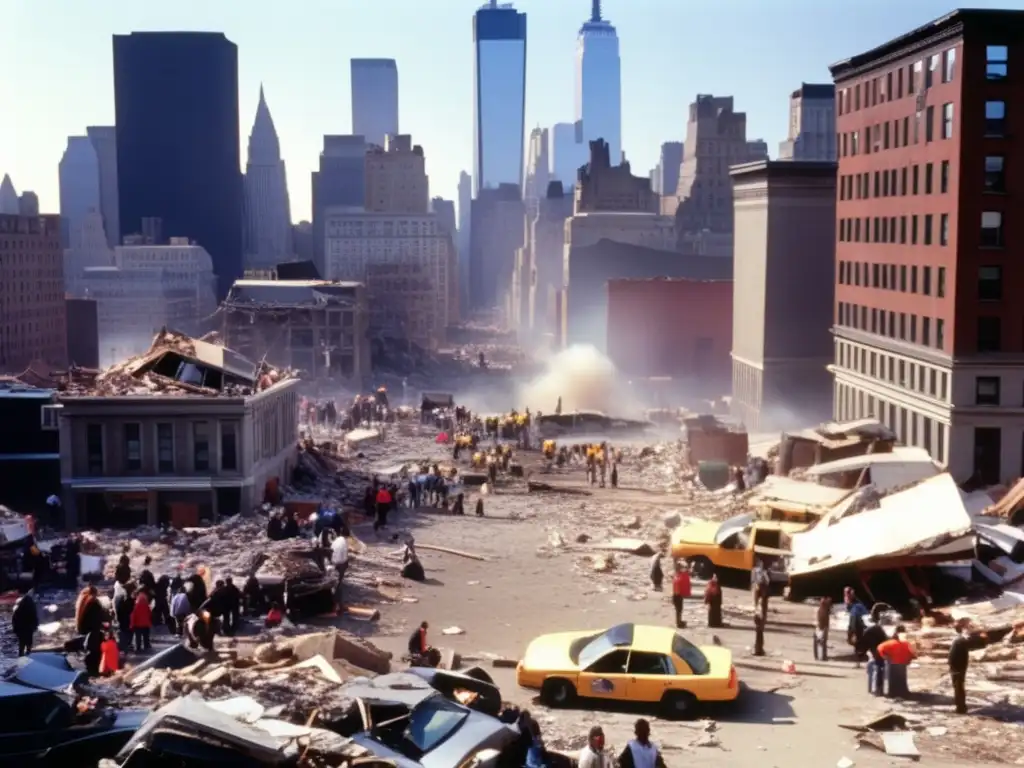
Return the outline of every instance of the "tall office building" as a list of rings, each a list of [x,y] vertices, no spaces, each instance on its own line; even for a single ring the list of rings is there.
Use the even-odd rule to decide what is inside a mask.
[[[619,53],[619,43],[615,27],[601,17],[601,0],[592,0],[592,13],[590,19],[582,25],[578,34],[576,57],[576,121],[582,124],[583,145],[588,147],[590,141],[602,139],[609,145],[610,158],[613,166],[620,164],[622,157],[621,134],[621,65]]]
[[[38,197],[34,191],[27,190],[19,195],[19,215],[24,216],[38,216],[40,211]]]
[[[20,200],[9,174],[5,174],[0,182],[0,214],[20,215]]]
[[[91,211],[101,210],[100,173],[98,158],[92,142],[88,136],[69,136],[66,148],[59,164],[59,186],[62,248],[66,248],[70,246],[71,233],[79,227],[84,216]]]
[[[546,196],[548,186],[551,176],[549,156],[549,130],[537,127],[531,131],[529,140],[526,164],[526,176],[523,194],[530,210],[536,212],[540,200]]]
[[[352,132],[356,135],[362,135],[369,143],[384,147],[385,136],[399,134],[399,101],[397,65],[394,59],[351,59]]]
[[[103,221],[103,229],[109,246],[114,247],[120,244],[120,230],[117,164],[117,129],[113,126],[89,126],[86,131],[95,151],[99,169],[100,211]]]
[[[287,260],[292,256],[290,208],[285,168],[280,152],[279,139],[261,86],[258,106],[249,142],[244,188],[245,232],[245,266],[249,269],[267,269]]]
[[[675,196],[678,184],[680,168],[683,160],[684,146],[683,142],[664,142],[661,147],[659,162],[653,173],[652,182],[652,190],[661,196]]]
[[[363,210],[365,206],[365,173],[367,145],[365,138],[361,135],[324,135],[323,147],[319,160],[319,170],[312,172],[313,258],[321,275],[325,275],[325,211],[330,207],[338,206]]]
[[[833,162],[837,157],[835,91],[835,84],[805,84],[792,93],[790,99],[790,116],[788,138],[779,144],[779,160],[804,160]]]
[[[240,171],[237,46],[220,33],[172,32],[137,32],[113,38],[120,232],[122,236],[142,232],[144,219],[160,221],[163,236],[191,238],[210,253],[218,279],[218,294],[225,297],[233,282],[243,275],[242,214],[242,175]]]
[[[511,4],[498,5],[497,0],[492,0],[480,9],[474,15],[473,35],[475,51],[474,82],[474,197],[483,189],[496,189],[503,184],[515,184],[521,191],[523,186],[525,123],[526,45],[526,14],[517,12]]]
[[[550,139],[550,153],[553,178],[561,182],[566,193],[571,195],[571,191],[577,182],[577,176],[579,168],[586,164],[589,158],[589,146],[582,142],[581,123],[557,123],[551,128]]]
[[[458,192],[458,236],[457,241],[458,263],[458,272],[460,292],[459,299],[460,307],[468,307],[470,247],[471,240],[472,176],[463,170],[459,175]]]

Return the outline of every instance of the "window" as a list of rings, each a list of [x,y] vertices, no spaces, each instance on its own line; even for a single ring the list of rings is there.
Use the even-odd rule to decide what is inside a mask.
[[[689,667],[691,672],[695,675],[707,675],[710,671],[710,664],[707,658],[699,648],[678,634],[676,634],[672,643],[672,649],[673,653],[685,662]]]
[[[86,441],[87,443],[87,470],[89,475],[102,475],[104,471],[104,460],[103,427],[99,424],[88,424],[87,429]]]
[[[926,346],[930,345],[931,339],[931,317],[922,317],[922,334],[921,343]],[[934,392],[934,382],[932,386]],[[933,370],[932,376],[935,375]]]
[[[911,293],[918,293],[918,267],[915,265],[911,265],[911,285],[910,289]]]
[[[649,675],[664,676],[675,675],[676,671],[670,658],[662,654],[634,651],[629,655],[627,674],[632,675]]]
[[[934,106],[927,106],[925,112],[925,139],[926,143],[934,141]]]
[[[979,267],[978,280],[978,299],[982,301],[999,301],[1002,297],[1002,275],[1001,266],[994,265]]]
[[[140,424],[134,423],[124,425],[124,448],[125,452],[124,465],[126,471],[139,471],[142,467],[141,444],[141,428]]]
[[[940,168],[940,193],[945,194],[948,192],[949,184],[949,176],[950,166],[949,161],[942,161]]]
[[[927,70],[925,72],[925,88],[931,88],[935,83],[936,71],[939,69],[940,59],[940,54],[936,54],[929,57]]]
[[[159,473],[173,473],[175,468],[174,455],[174,448],[173,425],[169,423],[158,423],[156,426],[157,446],[157,468]]]
[[[900,184],[901,192],[900,191],[901,196],[907,196],[907,190],[908,168],[904,166],[901,170],[901,180]]]
[[[1005,135],[1006,104],[1005,101],[997,100],[999,101],[986,101],[985,106],[985,135],[989,137],[1001,137]]]
[[[911,94],[915,93],[916,88],[923,69],[923,62],[918,61],[909,67],[908,78],[908,86],[907,93]]]
[[[193,425],[193,463],[195,471],[209,471],[210,467],[210,446],[209,425],[205,422],[195,422]]]
[[[238,471],[238,424],[235,422],[221,422],[220,426],[221,468],[224,471]]]
[[[998,406],[1000,403],[1000,377],[980,376],[976,378],[976,405],[991,405]]]
[[[977,333],[977,352],[1001,352],[1001,319],[996,316],[981,316],[978,318]]]
[[[953,130],[954,104],[950,103],[945,103],[942,108],[942,128],[941,135],[942,139],[948,139],[952,138]]]
[[[923,267],[922,290],[922,294],[926,296],[931,296],[931,267],[926,266]]]
[[[914,165],[912,169],[912,195],[919,195],[919,165]]]
[[[984,247],[1002,247],[1003,243],[1003,218],[1001,212],[993,212],[989,211],[982,213],[981,232],[981,245]]]
[[[939,244],[942,246],[948,246],[949,230],[949,214],[940,214],[940,223]]]
[[[900,244],[906,244],[907,238],[907,220],[906,216],[900,216],[900,233],[899,240]]]
[[[886,121],[883,126],[883,149],[890,149],[890,125],[888,121]]]
[[[994,155],[985,157],[985,192],[1001,193],[1005,191],[1005,158],[1001,155]]]
[[[933,172],[934,166],[932,162],[925,165],[925,194],[929,195],[933,193]]]
[[[902,146],[908,146],[909,142],[909,117],[905,117],[903,120],[902,133]]]
[[[945,298],[946,268],[944,267],[938,267],[937,276],[937,287],[936,296],[940,298]]]
[[[593,662],[586,668],[586,672],[596,674],[624,674],[629,654],[629,649],[616,649]]]
[[[936,318],[936,327],[935,342],[936,348],[941,350],[944,349],[944,329],[945,321],[941,318]]]
[[[924,216],[923,229],[923,245],[932,245],[933,214],[927,214]]]
[[[911,244],[916,245],[918,241],[918,215],[912,215],[911,220]]]
[[[950,49],[944,52],[944,62],[942,83],[950,83],[953,79],[955,70],[956,54],[956,49]]]
[[[899,290],[902,292],[906,292],[907,288],[907,269],[906,265],[900,265],[900,286]]]
[[[1008,47],[1000,45],[991,45],[986,47],[986,77],[990,80],[1001,80],[1008,76]]]

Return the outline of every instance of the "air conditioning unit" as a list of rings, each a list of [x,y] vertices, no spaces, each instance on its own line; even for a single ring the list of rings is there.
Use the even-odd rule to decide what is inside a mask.
[[[59,420],[61,411],[63,406],[59,404],[53,404],[51,405],[46,405],[42,407],[40,416],[41,422],[41,429],[45,431],[57,431],[59,428]]]

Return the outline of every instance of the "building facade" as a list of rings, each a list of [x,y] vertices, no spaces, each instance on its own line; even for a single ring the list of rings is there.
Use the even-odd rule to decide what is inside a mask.
[[[311,173],[312,187],[312,233],[315,264],[321,275],[327,274],[324,254],[325,232],[325,212],[330,207],[345,207],[361,211],[365,207],[366,184],[365,177],[367,145],[365,138],[360,135],[324,135],[323,147],[319,160],[319,169]]]
[[[237,47],[222,34],[189,32],[135,32],[114,37],[114,76],[117,137],[117,164],[121,236],[143,232],[145,219],[160,219],[163,237],[186,237],[200,244],[213,256],[220,297],[243,272],[243,188],[240,168]]]
[[[60,485],[60,461],[58,421],[54,407],[56,393],[52,389],[38,388],[24,384],[16,379],[0,379],[0,421],[4,426],[3,434],[0,438],[0,486],[3,490],[3,504],[24,514],[35,514],[50,525],[60,526],[63,521],[53,519],[46,507],[46,498],[52,491],[40,493],[40,489],[58,489]]]
[[[661,147],[658,164],[653,172],[652,183],[652,188],[655,193],[661,196],[675,197],[677,189],[681,164],[683,160],[684,146],[683,142],[664,142]]]
[[[62,496],[67,528],[131,527],[164,524],[183,527],[253,510],[263,502],[268,484],[286,484],[296,464],[299,380],[282,375],[256,374],[262,367],[221,346],[173,334],[162,334],[143,357],[118,365],[118,381],[139,380],[138,386],[114,389],[101,378],[85,383],[74,382],[59,398]],[[188,371],[188,380],[176,379],[177,370]],[[155,392],[143,383],[158,384]]]
[[[522,191],[524,164],[526,70],[526,14],[517,12],[510,3],[499,5],[497,0],[491,0],[474,14],[473,35],[475,57],[474,68],[474,198],[481,190],[498,188],[501,184],[512,184]]]
[[[560,181],[551,181],[545,198],[540,201],[537,213],[530,220],[530,263],[531,277],[529,284],[529,325],[533,339],[556,333],[556,296],[563,286],[563,271],[565,232],[565,223],[573,214],[573,196],[566,194]]]
[[[1024,14],[1019,11],[957,11],[881,46],[832,66],[837,92],[840,191],[837,245],[834,382],[837,414],[872,414],[893,429],[904,443],[925,448],[961,482],[971,477],[986,483],[1012,480],[1024,473],[1024,418],[1020,410],[1024,387],[1024,309],[1010,287],[1024,280],[1024,268],[1011,255],[1019,241],[1015,203],[1024,169],[1014,154],[1023,122],[1024,46],[1021,42]]]
[[[62,247],[69,247],[72,232],[79,226],[82,218],[92,211],[101,212],[100,175],[99,161],[93,144],[89,136],[69,136],[66,148],[59,164],[59,183]]]
[[[429,212],[429,187],[426,173],[424,152],[421,146],[412,144],[411,135],[389,135],[382,146],[370,146],[365,155],[365,208],[369,212],[414,215],[423,215]]]
[[[731,279],[709,280],[654,278],[650,279],[621,279],[608,281],[607,353],[619,372],[632,378],[670,378],[680,383],[688,395],[716,398],[729,391],[731,376],[731,358],[733,314],[733,285]]]
[[[609,146],[606,142],[596,140],[590,143],[590,162],[580,170],[574,193],[574,209],[576,213],[610,212],[650,213],[655,214],[659,213],[660,202],[658,196],[652,191],[649,177],[633,176],[628,162],[611,165]]]
[[[339,209],[328,211],[326,225],[326,280],[362,282],[366,287],[370,309],[370,329],[375,336],[406,339],[429,349],[436,348],[444,342],[448,324],[457,313],[452,303],[451,282],[455,256],[451,236],[443,231],[435,215],[408,215],[353,212]]]
[[[529,139],[526,163],[526,171],[524,191],[524,199],[529,213],[535,213],[539,202],[546,194],[551,175],[549,155],[549,135],[548,130],[537,127],[531,131]]]
[[[113,126],[89,126],[86,131],[95,151],[99,168],[100,200],[100,211],[103,221],[103,228],[110,248],[121,244],[119,208],[117,158],[117,129]]]
[[[582,140],[582,123],[556,123],[551,130],[550,148],[552,171],[553,177],[562,183],[564,189],[568,195],[577,183],[577,175],[580,168],[588,162],[589,145]]]
[[[457,241],[458,259],[459,293],[459,305],[464,308],[469,306],[471,235],[472,179],[468,172],[462,171],[459,178],[458,191],[458,237]]]
[[[601,16],[601,0],[592,0],[592,10],[590,18],[580,28],[577,39],[576,58],[576,120],[582,127],[582,142],[584,146],[596,140],[601,140],[608,144],[612,165],[619,165],[623,159],[621,136],[621,63],[619,53],[619,43],[615,27]]]
[[[99,347],[99,334],[98,305],[95,300],[68,297],[65,301],[66,311],[67,357],[69,366],[96,369],[100,366]]]
[[[736,228],[732,340],[732,412],[752,431],[788,429],[829,420],[832,408],[832,394],[827,367],[830,361],[832,342],[829,333],[833,303],[836,185],[836,164],[832,162],[798,161],[766,161],[737,166],[732,169]]]
[[[399,135],[399,90],[397,64],[394,59],[352,59],[350,63],[351,75],[352,129],[353,135],[362,135],[368,143],[381,147],[385,146],[386,136]]]
[[[245,228],[244,235],[245,269],[268,268],[288,260],[293,256],[290,206],[285,165],[281,157],[278,137],[261,85],[257,110],[248,146],[248,153],[244,185],[244,202]]]
[[[369,315],[366,289],[362,284],[321,281],[279,280],[247,280],[236,281],[223,305],[223,330],[225,345],[252,359],[265,359],[273,366],[298,370],[307,379],[349,384],[358,388],[370,375]]]
[[[790,114],[788,138],[779,145],[778,159],[810,160],[831,162],[837,159],[836,137],[835,88],[833,84],[805,84],[792,93],[790,99]]]
[[[19,215],[24,216],[38,216],[40,212],[38,196],[32,190],[27,190],[19,195]]]
[[[498,187],[481,190],[471,207],[471,241],[469,279],[469,301],[473,308],[485,310],[506,307],[516,262],[516,251],[523,245],[525,207],[521,197],[519,187],[513,184],[503,184]]]
[[[707,242],[700,236],[705,233],[724,234],[727,247],[713,255],[731,256],[731,237],[733,230],[732,184],[729,175],[729,168],[734,165],[767,159],[767,149],[763,142],[748,142],[746,135],[746,114],[734,111],[734,98],[699,94],[696,101],[690,104],[684,150],[675,197],[663,200],[663,213],[675,215],[679,251],[692,254],[691,242]]]
[[[19,374],[36,361],[56,369],[65,366],[67,361],[66,315],[63,270],[63,250],[61,246],[60,217],[55,215],[28,217],[0,213],[0,373]]]

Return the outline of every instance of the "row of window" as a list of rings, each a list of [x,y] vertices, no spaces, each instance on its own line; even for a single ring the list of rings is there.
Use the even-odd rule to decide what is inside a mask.
[[[838,284],[877,288],[915,294],[927,296],[945,297],[946,267],[936,267],[934,293],[932,282],[932,266],[919,267],[915,265],[873,264],[861,262],[839,261]],[[1002,267],[998,265],[982,265],[977,268],[977,300],[985,302],[1001,301],[1003,297],[1002,287],[1003,283]]]
[[[916,314],[868,307],[847,302],[838,302],[838,325],[866,332],[941,350],[945,345],[945,319],[935,317],[933,330],[933,318],[925,316],[919,318]]]
[[[944,213],[938,216],[938,227],[936,232],[934,214],[895,217],[869,217],[839,220],[839,242],[848,242],[900,244],[918,245],[919,241],[919,218],[920,220],[920,244],[928,246],[936,243],[941,246],[947,246],[949,242],[949,215]],[[1001,214],[996,214],[1000,216],[998,231],[989,235],[998,234],[1001,239]],[[983,223],[983,238],[986,236]],[[900,226],[897,231],[897,220]]]
[[[870,126],[864,129],[863,143],[860,130],[837,133],[837,140],[840,156],[844,157],[862,154],[868,155],[886,150],[920,144],[923,125],[924,143],[929,143],[936,140],[936,111],[934,106],[928,106],[917,111],[912,122],[909,116]],[[939,127],[939,137],[943,140],[951,139],[953,134],[954,118],[954,104],[949,102],[941,106],[941,123]],[[1004,128],[1001,121],[1005,121],[1005,102],[986,102],[986,135],[988,135],[990,118],[988,104],[1003,104],[1002,114],[993,108],[992,125],[993,130]]]
[[[928,89],[938,82],[950,84],[955,78],[957,52],[955,48],[950,48],[940,54],[933,54],[925,60],[919,60],[908,66],[903,66],[865,82],[840,90],[837,95],[837,113],[841,115],[898,99]],[[989,44],[986,48],[986,76],[988,80],[1002,80],[1008,76],[1008,46]]]
[[[170,423],[157,423],[153,431],[156,449],[156,471],[162,474],[172,474],[183,469],[176,467],[174,425]],[[127,423],[122,426],[120,436],[123,448],[123,472],[140,472],[143,467],[143,429],[140,423]],[[192,441],[191,472],[211,472],[212,423],[207,422],[192,422]],[[220,471],[230,472],[239,470],[238,446],[239,436],[239,423],[232,421],[221,421],[220,426]],[[90,476],[105,475],[104,427],[100,424],[88,424],[87,429],[87,471]]]
[[[847,200],[880,198],[923,194],[930,195],[934,193],[945,194],[949,192],[950,170],[950,161],[942,161],[939,166],[938,183],[935,183],[935,163],[925,163],[923,175],[921,171],[922,166],[917,164],[903,167],[899,169],[889,169],[839,176],[839,200]],[[986,171],[990,165],[986,161]],[[1001,162],[998,171],[1002,172]]]
[[[950,373],[934,366],[905,359],[892,354],[871,350],[862,346],[840,341],[836,349],[837,362],[841,367],[944,402],[949,399]]]

